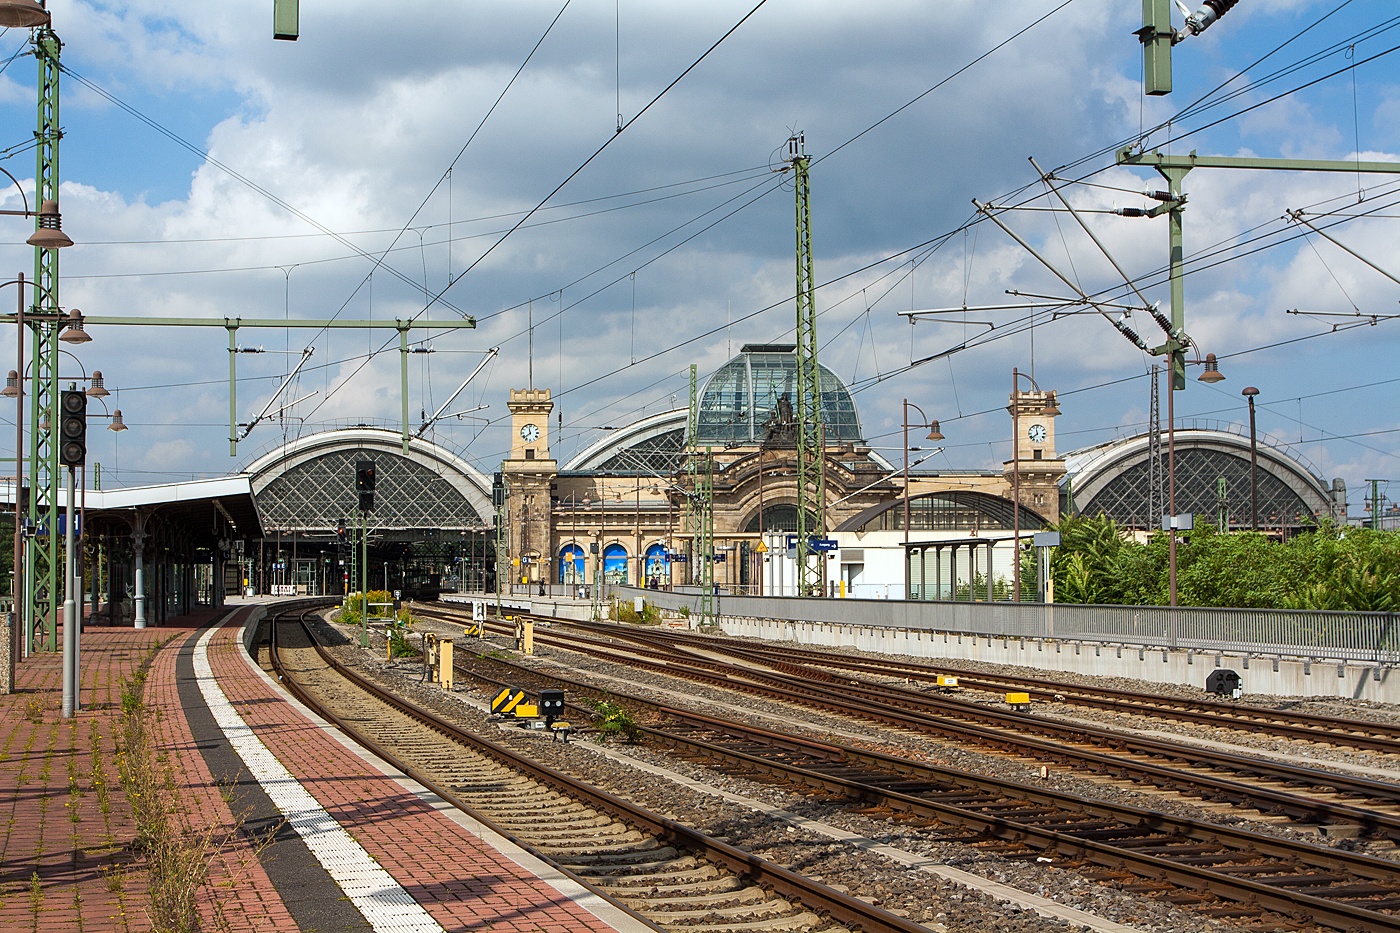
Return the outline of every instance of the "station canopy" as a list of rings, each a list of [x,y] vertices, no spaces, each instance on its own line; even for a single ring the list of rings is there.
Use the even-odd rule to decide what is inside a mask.
[[[257,459],[247,467],[258,508],[269,530],[330,532],[342,521],[355,521],[358,498],[353,486],[357,460],[374,460],[376,467],[376,490],[372,519],[375,529],[409,531],[429,529],[462,531],[479,530],[486,524],[482,516],[491,516],[490,479],[448,449],[422,439],[411,439],[407,456],[402,451],[402,439],[399,433],[370,427],[318,433],[292,441]]]

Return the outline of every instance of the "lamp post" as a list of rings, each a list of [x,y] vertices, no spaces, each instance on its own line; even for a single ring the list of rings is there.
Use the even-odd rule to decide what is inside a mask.
[[[1167,523],[1169,534],[1169,603],[1172,608],[1177,606],[1177,573],[1176,520],[1174,441],[1174,401],[1175,385],[1173,376],[1168,379],[1168,485],[1169,519]],[[1211,385],[1226,378],[1219,370],[1215,354],[1209,352],[1203,360],[1187,360],[1183,363],[1203,364],[1203,371],[1197,380]]]
[[[929,431],[926,439],[935,441],[944,439],[937,420],[929,420],[920,407],[909,402],[906,397],[903,401],[903,474],[904,498],[903,511],[904,543],[905,599],[909,599],[911,582],[909,569],[910,507],[909,474],[909,457],[910,449],[908,433],[910,425],[907,411],[912,407],[924,418]]]
[[[14,531],[12,592],[17,621],[27,618],[21,607],[24,579],[21,569],[21,557],[23,545],[23,521],[21,515],[24,458],[23,453],[23,380],[20,375],[26,368],[24,360],[24,284],[37,288],[37,283],[25,279],[24,272],[19,272],[16,279],[0,286],[18,285],[16,321],[17,331],[17,368],[8,374],[2,397],[16,398],[16,436],[14,509],[15,513]],[[24,627],[21,621],[11,633],[8,676],[3,693],[11,693],[14,687],[14,667],[17,655],[18,634]]]
[[[1257,469],[1256,413],[1255,404],[1255,397],[1260,393],[1256,387],[1250,386],[1242,390],[1242,394],[1247,398],[1249,410],[1250,424],[1251,474],[1251,527],[1253,532],[1258,532],[1259,528],[1258,522]]]

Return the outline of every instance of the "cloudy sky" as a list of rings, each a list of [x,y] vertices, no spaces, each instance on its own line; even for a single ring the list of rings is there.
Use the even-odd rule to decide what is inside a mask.
[[[653,99],[753,9],[755,1],[694,3],[576,0],[401,5],[303,0],[299,42],[271,39],[271,0],[213,2],[50,0],[63,51],[61,179],[64,228],[78,244],[62,254],[61,304],[96,315],[478,320],[478,329],[424,335],[410,366],[410,417],[435,410],[494,345],[502,351],[451,408],[504,419],[506,390],[529,381],[528,320],[534,320],[533,384],[553,389],[563,414],[561,460],[598,437],[598,430],[685,403],[689,363],[706,376],[746,342],[784,341],[793,327],[793,194],[777,167],[790,132],[802,130],[810,156],[821,361],[854,386],[870,443],[896,446],[903,397],[940,419],[949,445],[930,467],[997,467],[1010,451],[1006,398],[1014,365],[1061,394],[1061,451],[1143,429],[1151,361],[1096,314],[977,312],[909,325],[899,311],[1010,303],[1005,290],[1064,296],[1068,288],[970,204],[1023,205],[1001,218],[1086,291],[1122,299],[1122,280],[1067,213],[1054,213],[1028,157],[1075,180],[1066,193],[1149,300],[1166,302],[1167,220],[1115,217],[1162,181],[1146,169],[1113,167],[1115,146],[1140,139],[1173,152],[1336,159],[1400,160],[1400,11],[1388,1],[1245,0],[1206,33],[1175,48],[1175,93],[1160,99],[1141,95],[1140,4],[1126,0],[767,2],[653,104]],[[1227,380],[1212,388],[1192,379],[1176,400],[1179,416],[1247,424],[1240,388],[1260,388],[1260,428],[1349,485],[1357,515],[1363,478],[1400,476],[1400,320],[1328,334],[1335,319],[1286,314],[1291,310],[1397,315],[1400,285],[1283,218],[1290,208],[1329,214],[1330,234],[1400,276],[1400,177],[1197,169],[1185,181],[1186,327],[1203,352],[1217,353]],[[95,328],[79,358],[104,373],[132,430],[89,445],[108,483],[131,485],[229,472],[281,439],[334,423],[400,421],[399,356],[393,332],[241,330],[238,343],[268,352],[238,356],[240,422],[261,411],[307,346],[313,355],[281,402],[303,399],[260,425],[229,457],[226,335],[221,328]],[[0,34],[4,166],[32,192],[35,67],[21,29]],[[491,471],[509,444],[503,425],[466,419],[440,424],[435,437]],[[0,252],[13,270],[32,268],[25,221],[5,218]],[[610,139],[611,143],[508,237],[501,238]],[[1127,322],[1155,345],[1162,334],[1141,310]]]

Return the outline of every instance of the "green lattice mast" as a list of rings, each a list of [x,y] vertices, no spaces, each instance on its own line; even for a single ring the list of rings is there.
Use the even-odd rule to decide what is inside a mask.
[[[695,550],[701,563],[701,592],[698,623],[701,627],[715,624],[714,597],[714,533],[713,510],[713,481],[714,461],[711,448],[707,446],[704,453],[705,462],[703,471],[697,471],[698,483],[695,497],[698,514],[696,546]]]
[[[687,583],[694,583],[697,564],[698,514],[696,506],[698,455],[697,437],[698,425],[697,364],[690,364],[690,381],[689,404],[686,437],[686,453],[685,464],[686,480],[684,487],[686,492],[684,526],[689,542],[688,576]]]
[[[797,383],[794,410],[797,427],[798,496],[797,509],[797,573],[799,594],[806,596],[824,594],[825,560],[811,561],[810,538],[825,536],[824,434],[821,413],[820,371],[815,333],[814,277],[811,238],[809,159],[805,154],[803,133],[789,139],[788,165],[794,176],[796,202],[796,351]]]
[[[33,349],[29,455],[31,467],[30,528],[47,530],[49,534],[32,536],[26,551],[25,582],[29,588],[28,617],[29,650],[37,646],[56,651],[56,608],[63,596],[59,529],[60,473],[52,426],[59,424],[58,337],[60,329],[58,295],[58,250],[35,247],[35,301],[29,317]],[[60,40],[47,25],[35,30],[33,44],[39,68],[36,144],[36,206],[59,199],[59,71]]]

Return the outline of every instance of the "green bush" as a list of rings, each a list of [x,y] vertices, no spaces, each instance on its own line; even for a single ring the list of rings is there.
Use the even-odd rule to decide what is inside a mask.
[[[599,734],[605,739],[621,736],[628,744],[636,744],[641,737],[641,730],[630,710],[611,700],[589,702],[599,717],[598,724]]]
[[[384,619],[393,617],[392,607],[384,605],[372,605],[376,603],[392,603],[392,596],[387,590],[371,590],[366,594],[370,603],[369,614],[370,619]],[[344,597],[342,615],[338,618],[341,623],[353,625],[361,622],[361,611],[363,604],[362,594],[355,592]],[[399,611],[399,619],[406,618],[407,608]]]
[[[406,636],[411,629],[411,623],[405,624],[391,625],[388,630],[389,652],[393,658],[415,658],[420,657],[421,653],[420,649],[409,642]]]
[[[622,602],[614,598],[609,606],[609,619],[626,623],[639,624],[657,624],[660,620],[660,612],[654,605],[644,602],[644,608],[642,613],[637,613],[630,602]]]
[[[1400,611],[1400,533],[1341,527],[1328,523],[1280,543],[1260,534],[1247,532],[1223,534],[1201,515],[1194,530],[1178,536],[1177,555],[1178,604],[1186,606]],[[1153,534],[1146,543],[1136,543],[1108,517],[1068,517],[1058,525],[1063,539],[1051,562],[1057,603],[1164,605],[1169,603],[1169,542],[1166,534]]]

